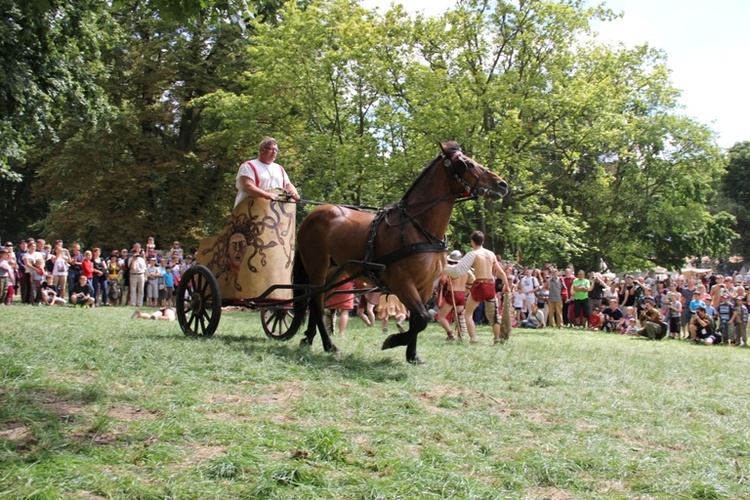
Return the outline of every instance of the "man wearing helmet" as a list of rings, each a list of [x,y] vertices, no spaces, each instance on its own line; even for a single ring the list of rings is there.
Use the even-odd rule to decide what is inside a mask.
[[[455,340],[455,336],[447,317],[452,310],[458,326],[458,337],[462,340],[468,331],[467,329],[464,311],[466,304],[466,298],[465,289],[468,283],[473,282],[473,273],[471,271],[461,276],[452,278],[445,275],[441,275],[439,284],[442,301],[437,316],[437,320],[447,333],[447,340]],[[454,250],[449,255],[447,260],[450,265],[454,265],[458,263],[462,257],[460,250]]]
[[[467,274],[473,265],[476,278],[471,287],[471,292],[466,305],[466,321],[471,343],[477,343],[473,313],[480,302],[485,302],[485,312],[492,325],[495,343],[503,342],[500,335],[501,326],[497,300],[495,292],[495,280],[493,270],[503,282],[506,290],[508,286],[506,275],[493,252],[483,247],[484,235],[481,231],[475,231],[471,236],[472,251],[468,252],[457,264],[446,266],[444,273],[450,277],[458,277]]]

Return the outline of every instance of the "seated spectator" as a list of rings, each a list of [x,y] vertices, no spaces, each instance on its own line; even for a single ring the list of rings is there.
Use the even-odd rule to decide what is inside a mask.
[[[637,321],[635,317],[631,317],[627,319],[627,323],[624,324],[624,328],[620,333],[634,336],[638,336],[638,330]]]
[[[618,307],[618,303],[617,299],[611,299],[607,308],[602,311],[603,326],[603,330],[609,332],[618,332],[624,327],[625,319],[622,310]]]
[[[78,278],[76,285],[72,287],[70,297],[70,303],[75,306],[78,305],[82,307],[93,307],[94,303],[93,290],[87,278],[82,273]]]
[[[623,318],[624,320],[621,329],[620,333],[634,333],[630,331],[632,329],[631,326],[636,324],[636,318],[634,312],[634,307],[630,306],[626,306]],[[637,333],[637,326],[636,328],[636,335]]]
[[[523,328],[535,328],[533,329],[543,328],[545,323],[544,320],[544,316],[542,312],[539,308],[536,302],[531,303],[531,308],[527,318],[521,321],[520,326]]]
[[[174,307],[163,307],[158,310],[150,315],[136,310],[131,317],[132,320],[137,318],[142,319],[159,320],[172,321],[176,319],[176,311]]]
[[[49,274],[46,276],[46,280],[41,287],[41,291],[42,303],[51,306],[56,305],[65,306],[67,302],[56,293],[56,288],[57,288],[54,284],[54,279],[53,275]]]
[[[650,340],[661,340],[666,334],[667,327],[663,322],[662,316],[658,309],[655,308],[655,302],[652,297],[647,297],[644,302],[645,307],[640,316],[641,329],[638,331],[638,335],[648,338]]]
[[[593,331],[600,331],[602,324],[602,316],[598,307],[594,307],[592,312],[588,319],[589,329]]]
[[[712,320],[706,314],[705,308],[699,307],[690,322],[689,327],[691,339],[694,343],[709,345],[717,344],[721,343],[722,337],[720,333],[715,330],[715,326]]]

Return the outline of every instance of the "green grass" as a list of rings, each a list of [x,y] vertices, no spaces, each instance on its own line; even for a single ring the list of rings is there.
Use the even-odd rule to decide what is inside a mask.
[[[72,309],[18,306],[0,309],[3,327],[0,345],[0,497],[267,498],[684,498],[750,498],[750,391],[748,385],[750,350],[726,347],[700,347],[677,341],[650,342],[628,337],[576,331],[514,331],[509,345],[491,346],[489,328],[480,327],[481,345],[447,343],[436,324],[420,335],[420,355],[428,364],[419,368],[405,364],[403,348],[379,351],[384,335],[353,317],[346,338],[334,338],[342,353],[336,357],[323,353],[318,338],[313,349],[299,349],[299,336],[286,344],[265,339],[256,312],[223,313],[217,334],[208,340],[183,337],[177,323],[131,320],[129,308]]]

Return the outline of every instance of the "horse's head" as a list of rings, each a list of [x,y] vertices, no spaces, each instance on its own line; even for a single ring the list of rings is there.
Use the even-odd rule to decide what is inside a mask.
[[[505,196],[509,190],[509,184],[499,176],[463,153],[455,142],[440,143],[443,154],[443,163],[460,187],[461,194],[467,196],[484,196],[492,200],[497,200]]]

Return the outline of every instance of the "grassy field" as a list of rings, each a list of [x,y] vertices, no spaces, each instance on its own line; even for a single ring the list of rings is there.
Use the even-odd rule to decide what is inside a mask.
[[[4,498],[357,498],[750,498],[750,349],[696,346],[677,341],[650,342],[634,338],[579,331],[514,331],[509,345],[491,346],[489,328],[481,327],[479,346],[446,342],[435,324],[420,336],[420,354],[428,364],[417,367],[405,364],[403,348],[380,352],[383,334],[353,318],[346,337],[334,339],[342,352],[336,357],[322,352],[319,341],[311,350],[298,348],[298,337],[287,343],[265,340],[257,313],[226,312],[213,339],[186,339],[176,323],[130,320],[131,308],[74,309],[18,306],[0,309],[3,326],[0,357],[0,495]]]

